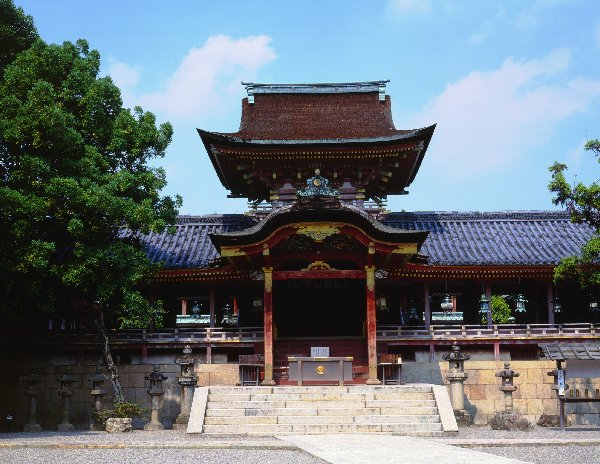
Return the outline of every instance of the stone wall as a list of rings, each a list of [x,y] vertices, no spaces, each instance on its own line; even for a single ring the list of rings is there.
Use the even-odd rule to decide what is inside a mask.
[[[38,421],[45,430],[54,430],[60,421],[60,402],[58,377],[68,368],[77,381],[73,385],[72,422],[79,428],[86,428],[89,423],[93,404],[88,376],[96,371],[96,365],[85,360],[76,364],[72,359],[55,358],[38,359],[6,359],[0,360],[4,368],[3,377],[0,386],[0,431],[6,431],[7,423],[5,419],[8,414],[13,415],[12,429],[20,429],[27,418],[26,384],[19,379],[34,369],[42,376],[38,406]],[[161,421],[169,428],[180,411],[180,388],[176,380],[181,368],[172,362],[179,352],[155,358],[150,357],[147,364],[128,364],[120,366],[120,377],[127,400],[136,402],[146,407],[150,407],[150,398],[146,391],[149,385],[144,377],[152,371],[154,363],[159,365],[161,372],[169,378],[163,384],[165,393],[160,411]],[[514,380],[518,388],[514,395],[514,407],[531,421],[536,421],[541,414],[558,414],[556,395],[551,388],[553,379],[545,374],[556,366],[551,361],[512,361],[510,367],[521,375]],[[503,362],[470,360],[464,364],[469,376],[465,384],[466,407],[473,416],[477,424],[485,424],[493,413],[504,409],[504,397],[498,388],[501,382],[494,374],[503,368]],[[198,386],[217,385],[235,385],[238,381],[238,364],[205,364],[203,357],[198,355],[195,370],[198,380]],[[402,378],[408,383],[449,384],[445,379],[448,363],[442,362],[405,362],[402,369]],[[566,411],[574,424],[600,424],[600,403],[581,403],[566,405]],[[594,392],[600,379],[588,380],[582,379],[577,383]],[[105,388],[111,397],[112,392],[110,382],[105,382]],[[140,427],[144,424],[137,420],[134,425]],[[108,374],[104,366],[103,373]]]
[[[555,363],[551,361],[530,360],[532,361],[512,361],[509,367],[520,375],[513,380],[518,389],[513,393],[513,407],[533,423],[543,414],[558,415],[558,405],[555,392],[551,389],[554,379],[546,374],[555,368]],[[503,361],[474,361],[470,360],[465,362],[465,369],[469,376],[465,383],[465,406],[472,415],[476,424],[484,425],[495,412],[504,410],[504,395],[499,389],[502,380],[494,375],[503,369]],[[404,362],[402,375],[405,382],[448,384],[446,380],[448,362]],[[577,404],[567,404],[565,410],[567,416],[573,424],[600,424],[600,403],[579,403]],[[575,387],[583,385],[592,391],[599,387],[600,379],[578,379],[567,382]]]
[[[7,415],[13,416],[10,426],[12,430],[21,430],[23,424],[27,421],[28,407],[28,398],[25,394],[27,386],[20,378],[34,371],[40,375],[42,380],[38,387],[38,421],[44,430],[54,430],[61,419],[61,398],[58,393],[61,384],[56,379],[67,370],[76,379],[72,385],[71,422],[79,429],[86,429],[90,422],[93,404],[93,399],[90,394],[91,383],[88,379],[90,375],[96,372],[96,364],[77,364],[68,359],[51,358],[46,360],[38,358],[34,360],[30,359],[15,360],[11,359],[0,360],[5,370],[3,379],[0,383],[0,432],[7,431],[9,424],[6,419]],[[150,383],[143,378],[153,370],[153,365],[158,365],[161,373],[168,378],[163,384],[164,392],[160,413],[161,421],[169,429],[180,411],[180,387],[176,381],[181,367],[167,360],[174,360],[178,354],[174,352],[172,356],[161,356],[162,359],[149,359],[149,364],[128,364],[119,366],[119,372],[124,394],[127,400],[135,402],[145,407],[150,408],[150,397],[147,392]],[[200,358],[195,365],[195,372],[198,378],[198,386],[217,385],[235,385],[238,381],[238,364],[204,364]],[[108,380],[103,387],[108,392],[103,403],[108,410],[112,405],[112,386]],[[138,428],[143,427],[144,420],[136,420],[133,425]],[[101,372],[108,376],[106,367],[102,366]]]

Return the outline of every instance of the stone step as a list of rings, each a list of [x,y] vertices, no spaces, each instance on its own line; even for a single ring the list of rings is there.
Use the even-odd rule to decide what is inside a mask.
[[[432,393],[432,386],[428,384],[411,384],[409,385],[395,385],[391,386],[375,385],[376,386],[364,385],[332,386],[276,386],[272,387],[260,386],[229,387],[227,386],[213,386],[209,387],[209,394],[219,394],[223,393],[242,394],[276,394],[285,393],[289,394],[304,393],[324,393],[328,394],[343,393],[358,393],[403,392],[415,392]]]
[[[436,406],[431,406],[392,408],[291,408],[277,409],[251,408],[247,409],[241,408],[229,408],[224,404],[222,409],[211,406],[206,412],[206,417],[229,417],[252,416],[275,416],[273,415],[290,416],[318,415],[327,416],[346,416],[383,415],[437,415],[438,413]]]
[[[439,417],[434,415],[400,415],[396,416],[384,415],[368,416],[370,415],[355,416],[347,415],[329,416],[307,415],[303,416],[291,415],[279,415],[277,416],[246,416],[236,417],[232,416],[218,417],[210,416],[205,418],[205,425],[231,425],[233,426],[243,424],[253,425],[258,424],[283,424],[287,425],[306,424],[316,424],[320,425],[337,424],[363,424],[367,425],[376,424],[425,424],[440,423]]]
[[[398,399],[400,400],[373,400],[361,401],[309,400],[305,401],[301,400],[281,401],[209,401],[207,404],[207,409],[268,409],[285,408],[308,409],[341,408],[350,409],[373,408],[388,408],[399,409],[429,407],[435,407],[435,402],[433,399],[421,400],[414,399],[406,400]]]
[[[425,436],[430,436],[437,433],[441,434],[442,429],[440,423],[410,423],[408,424],[293,424],[251,424],[229,425],[204,425],[203,432],[209,434],[260,434],[271,435],[291,433],[375,433],[379,432],[396,433]]]

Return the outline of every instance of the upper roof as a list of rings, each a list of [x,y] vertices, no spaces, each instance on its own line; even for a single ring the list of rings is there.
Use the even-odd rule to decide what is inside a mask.
[[[287,140],[304,141],[377,138],[395,136],[409,131],[396,130],[392,119],[390,98],[385,93],[385,85],[388,81],[318,84],[273,84],[243,83],[248,91],[248,97],[242,100],[242,116],[239,131],[226,135],[245,140],[261,140],[278,141]]]
[[[445,266],[496,265],[501,266],[532,266],[555,265],[564,257],[576,254],[595,232],[588,224],[575,224],[570,221],[568,213],[559,211],[510,211],[506,212],[440,212],[390,213],[381,221],[385,225],[400,229],[430,231],[419,253],[428,256],[428,263],[432,265]],[[244,215],[212,215],[208,216],[180,216],[175,234],[149,234],[144,239],[150,259],[155,262],[163,261],[166,268],[204,268],[219,255],[207,235],[217,233],[238,231],[255,225],[256,221]]]

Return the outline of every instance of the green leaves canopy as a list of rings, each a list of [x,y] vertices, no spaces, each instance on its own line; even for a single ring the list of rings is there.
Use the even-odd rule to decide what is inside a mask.
[[[578,183],[573,186],[569,185],[564,174],[567,168],[565,164],[555,162],[549,169],[552,174],[552,178],[548,188],[555,196],[552,203],[568,208],[572,221],[578,223],[585,222],[591,225],[595,230],[595,234],[582,248],[580,255],[566,258],[556,267],[554,276],[556,282],[567,280],[578,282],[582,287],[596,286],[600,285],[600,272],[598,268],[598,261],[600,257],[600,185],[597,181],[588,186]],[[587,142],[585,149],[592,152],[600,164],[600,140],[594,139]]]
[[[153,158],[163,157],[174,132],[169,122],[157,126],[154,115],[137,107],[133,111],[123,108],[120,92],[109,77],[99,77],[100,57],[85,41],[51,46],[37,39],[31,47],[17,56],[13,63],[6,67],[0,87],[0,205],[0,310],[25,308],[51,311],[58,306],[78,299],[97,300],[119,309],[118,318],[123,326],[142,325],[161,311],[142,297],[138,286],[159,269],[149,262],[138,238],[140,233],[163,230],[175,221],[180,198],[159,195],[166,183],[164,170],[148,165]]]

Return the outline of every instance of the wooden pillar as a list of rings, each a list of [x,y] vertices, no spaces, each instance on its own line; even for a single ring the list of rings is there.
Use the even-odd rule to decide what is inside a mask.
[[[493,324],[492,317],[492,306],[491,298],[492,292],[491,287],[491,283],[485,283],[485,291],[486,299],[487,299],[489,303],[487,319],[487,326],[490,330],[491,329]]]
[[[500,342],[494,342],[493,346],[494,350],[494,357],[495,361],[499,361],[500,359]]]
[[[547,306],[548,324],[553,324],[555,323],[554,316],[554,310],[553,299],[554,301],[553,283],[548,281],[547,286]]]
[[[206,363],[208,364],[212,364],[212,345],[208,344],[206,348]]]
[[[186,298],[182,298],[181,301],[181,315],[187,315],[187,300]]]
[[[370,385],[377,385],[381,384],[377,376],[377,362],[376,317],[375,286],[375,266],[371,265],[372,266],[365,266],[366,274],[366,326],[368,353],[368,380],[365,382]]]
[[[265,365],[263,385],[275,385],[275,382],[273,378],[273,318],[272,295],[272,267],[263,267],[264,277],[264,351]]]
[[[425,327],[428,331],[430,329],[431,321],[430,295],[429,288],[429,283],[424,283],[423,287],[424,309],[424,317]]]
[[[215,297],[215,286],[211,284],[209,292],[209,303],[210,319],[209,324],[211,328],[215,328],[215,308],[216,304]]]

